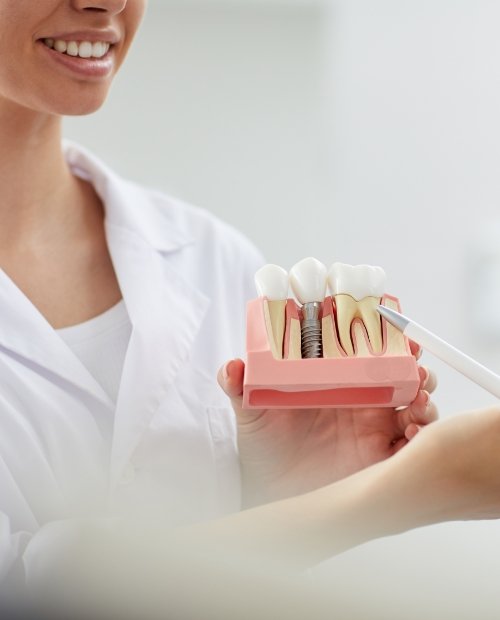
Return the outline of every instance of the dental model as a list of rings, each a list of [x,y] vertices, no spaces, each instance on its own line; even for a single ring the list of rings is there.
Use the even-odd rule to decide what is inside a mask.
[[[283,345],[285,329],[285,311],[288,297],[289,281],[288,273],[278,265],[268,264],[261,268],[255,275],[255,282],[258,294],[266,300],[264,307],[266,326],[273,354],[276,359],[283,359]]]
[[[327,282],[327,276],[326,267],[315,258],[309,257],[296,264],[290,271],[290,285],[295,295],[302,305],[301,338],[301,343],[302,358],[322,358],[322,334],[320,314],[323,301],[325,297]]]
[[[328,276],[329,287],[335,303],[339,337],[342,347],[347,355],[354,356],[353,339],[361,348],[363,344],[363,330],[358,328],[364,326],[368,335],[370,346],[374,354],[380,354],[383,347],[381,321],[377,309],[381,299],[385,292],[386,280],[386,274],[382,268],[365,265],[353,266],[341,263],[334,263],[330,269]],[[350,337],[353,332],[356,338]]]
[[[294,265],[289,274],[278,265],[267,265],[256,273],[256,284],[259,298],[249,302],[247,308],[247,351],[243,395],[243,408],[297,408],[396,407],[408,405],[416,396],[420,382],[417,363],[410,350],[408,339],[384,319],[379,318],[378,305],[401,312],[398,299],[385,293],[386,276],[382,268],[365,265],[356,266],[334,263],[328,275],[325,266],[314,258],[307,258]],[[289,283],[300,304],[287,296]],[[331,294],[325,298],[327,279]]]

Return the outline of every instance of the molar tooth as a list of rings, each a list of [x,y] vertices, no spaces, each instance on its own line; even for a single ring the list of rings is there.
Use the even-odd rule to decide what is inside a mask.
[[[369,337],[371,347],[374,353],[381,353],[383,349],[381,323],[380,317],[376,309],[385,290],[386,275],[382,268],[365,265],[353,266],[335,262],[330,269],[328,279],[331,292],[335,300],[337,311],[337,320],[340,342],[346,353],[351,356],[355,355],[351,335],[351,326],[354,319],[359,318],[363,321]]]
[[[54,46],[54,39],[48,38],[46,39],[44,39],[44,43],[50,48],[53,48]]]

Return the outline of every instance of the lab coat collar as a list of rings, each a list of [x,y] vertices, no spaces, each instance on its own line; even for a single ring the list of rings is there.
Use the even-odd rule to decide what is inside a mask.
[[[186,229],[175,203],[168,209],[162,197],[161,204],[155,202],[158,196],[118,177],[81,148],[66,143],[65,148],[67,160],[75,173],[91,182],[105,205],[106,215],[105,227],[108,246],[120,287],[133,328],[123,370],[115,417],[111,464],[111,490],[117,484],[121,473],[182,365],[188,360],[191,348],[206,314],[209,304],[208,298],[198,290],[177,270],[172,267],[168,256],[183,249],[194,241],[190,230]]]
[[[67,382],[88,393],[109,408],[113,408],[113,403],[107,394],[43,316],[23,293],[4,272],[0,269],[0,303],[2,318],[0,322],[0,349],[4,349],[24,364],[29,363],[35,371],[46,375],[49,379],[54,380],[57,376],[62,384]]]
[[[120,177],[84,148],[64,139],[63,146],[66,160],[75,175],[86,180],[91,183],[104,204],[107,222],[111,225],[123,228],[140,237],[157,250],[165,252],[171,252],[193,243],[194,239],[190,230],[182,226],[175,218],[175,213],[157,204],[155,200],[158,196],[153,192],[149,192],[149,200],[145,201],[145,189]]]
[[[176,214],[152,200],[149,193],[132,184],[122,180],[81,148],[65,143],[66,158],[75,173],[91,182],[103,201],[106,212],[105,228],[110,253],[133,329],[126,357],[116,411],[112,453],[112,481],[116,480],[155,413],[169,385],[174,381],[177,371],[187,359],[209,305],[208,298],[191,285],[170,263],[168,256],[193,242],[192,235],[175,221]],[[113,410],[113,403],[98,383],[31,302],[4,272],[0,270],[0,306],[3,310],[0,325],[0,345],[23,364],[32,364],[50,380],[84,391]]]

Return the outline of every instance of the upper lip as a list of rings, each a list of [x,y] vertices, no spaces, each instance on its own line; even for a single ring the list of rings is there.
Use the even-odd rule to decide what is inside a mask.
[[[108,29],[104,30],[94,30],[67,32],[60,32],[41,37],[42,40],[46,39],[50,39],[68,41],[75,41],[79,42],[86,41],[94,43],[95,42],[105,42],[111,44],[117,44],[120,40],[120,35],[114,29]]]

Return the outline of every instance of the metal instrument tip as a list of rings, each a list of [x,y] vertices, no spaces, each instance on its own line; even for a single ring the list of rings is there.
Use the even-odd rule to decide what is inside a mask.
[[[392,325],[402,332],[403,332],[409,323],[408,319],[396,311],[391,309],[384,306],[379,305],[376,309],[382,317],[388,321]]]

